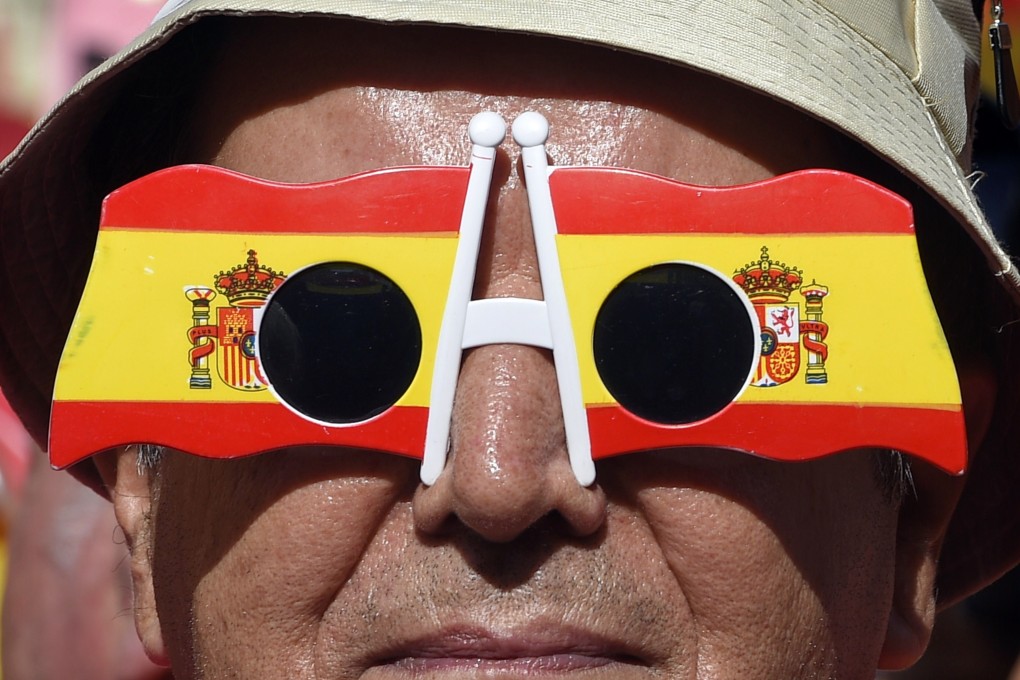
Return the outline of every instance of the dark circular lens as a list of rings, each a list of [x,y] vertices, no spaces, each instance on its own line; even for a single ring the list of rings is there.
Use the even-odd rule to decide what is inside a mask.
[[[332,423],[349,423],[365,420],[386,410],[404,394],[415,376],[421,357],[421,329],[416,313],[407,297],[394,282],[375,270],[354,263],[325,263],[301,271],[289,277],[274,294],[267,305],[259,331],[259,356],[265,375],[281,399],[299,412],[317,420]]]
[[[596,318],[593,345],[596,367],[605,386],[622,407],[644,419],[663,424],[680,424],[698,421],[714,414],[731,402],[745,386],[757,352],[754,323],[741,295],[717,274],[690,264],[670,263],[653,266],[633,274],[618,285],[604,302]]]

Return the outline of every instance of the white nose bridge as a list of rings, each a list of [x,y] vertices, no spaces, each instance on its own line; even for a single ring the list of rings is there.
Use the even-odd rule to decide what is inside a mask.
[[[544,117],[534,112],[524,113],[513,122],[513,135],[521,150],[544,300],[494,298],[471,301],[482,229],[497,145],[505,138],[506,124],[496,113],[488,112],[476,115],[468,127],[473,146],[470,177],[461,222],[458,246],[435,358],[421,481],[431,486],[440,475],[447,459],[453,403],[463,349],[491,344],[522,344],[553,350],[570,462],[576,479],[583,487],[591,484],[595,477],[575,344],[569,316],[555,239],[557,231],[549,186],[549,170],[545,148],[550,126]]]

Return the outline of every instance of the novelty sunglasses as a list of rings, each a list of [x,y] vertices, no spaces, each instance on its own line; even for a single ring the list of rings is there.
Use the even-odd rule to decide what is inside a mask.
[[[494,160],[507,129],[498,115],[484,112],[470,121],[470,165],[389,168],[313,185],[269,182],[211,166],[179,166],[142,177],[106,197],[91,272],[59,365],[51,417],[50,453],[53,466],[65,467],[107,448],[144,441],[211,458],[231,458],[297,445],[334,445],[377,450],[422,459],[421,480],[432,485],[444,468],[462,350],[503,342],[552,350],[571,465],[579,484],[593,483],[596,459],[650,449],[697,446],[734,449],[781,461],[806,460],[853,448],[878,447],[908,452],[957,475],[966,468],[965,432],[956,373],[921,270],[910,204],[866,179],[831,170],[805,170],[742,186],[705,188],[623,168],[549,167],[545,151],[549,123],[535,112],[517,118],[512,133],[521,150],[544,299],[470,299]]]

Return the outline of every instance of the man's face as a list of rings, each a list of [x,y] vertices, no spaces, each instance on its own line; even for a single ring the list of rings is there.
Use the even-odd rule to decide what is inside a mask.
[[[178,678],[457,678],[506,677],[633,678],[870,678],[880,657],[898,663],[904,623],[887,627],[905,578],[897,561],[898,506],[876,480],[873,453],[856,451],[805,464],[775,463],[732,451],[690,449],[641,453],[599,463],[593,487],[579,487],[568,465],[552,356],[534,347],[495,344],[467,352],[459,380],[447,467],[435,486],[418,483],[418,462],[380,453],[323,448],[281,451],[236,461],[211,461],[169,451],[150,480],[153,502],[118,499],[118,511],[134,548],[139,630],[152,655],[169,654]],[[542,112],[552,123],[548,151],[554,164],[620,165],[700,184],[741,184],[802,167],[840,167],[842,142],[816,122],[717,80],[626,55],[550,41],[428,29],[397,29],[303,21],[264,23],[231,44],[209,78],[182,143],[199,159],[272,180],[307,183],[400,164],[464,164],[467,158],[466,123],[478,111],[493,110],[510,120],[528,109]],[[496,166],[474,297],[542,297],[518,151],[507,142]],[[808,423],[775,423],[777,428],[810,428]]]

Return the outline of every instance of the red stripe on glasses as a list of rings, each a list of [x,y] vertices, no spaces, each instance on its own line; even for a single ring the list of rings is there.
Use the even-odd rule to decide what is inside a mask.
[[[414,233],[459,232],[470,167],[450,166],[393,168],[364,173],[328,182],[309,184],[287,184],[258,179],[217,167],[192,165],[173,167],[136,180],[111,194],[104,203],[101,228],[172,231],[318,234],[341,233]]]
[[[559,234],[651,234],[658,233],[741,234],[914,234],[910,204],[892,192],[859,177],[832,170],[805,170],[747,185],[723,187],[708,187],[686,184],[655,175],[617,168],[557,168],[550,174],[550,188]]]
[[[51,457],[51,464],[60,468],[70,465],[96,452],[117,446],[140,443],[153,443],[212,458],[235,458],[291,446],[312,445],[334,445],[371,449],[385,445],[386,452],[421,459],[428,414],[427,407],[394,406],[375,418],[346,427],[326,426],[302,418],[280,404],[198,403],[168,402],[101,402],[57,401],[53,403],[51,421],[51,451],[60,451],[60,458]]]
[[[689,425],[663,426],[640,419],[619,406],[589,407],[587,411],[594,460],[636,451],[688,446],[713,447],[741,450],[774,460],[802,461],[856,448],[886,448],[915,454],[953,474],[962,473],[966,466],[966,438],[962,412],[959,408],[949,409],[848,404],[770,404],[734,403],[713,417]]]

